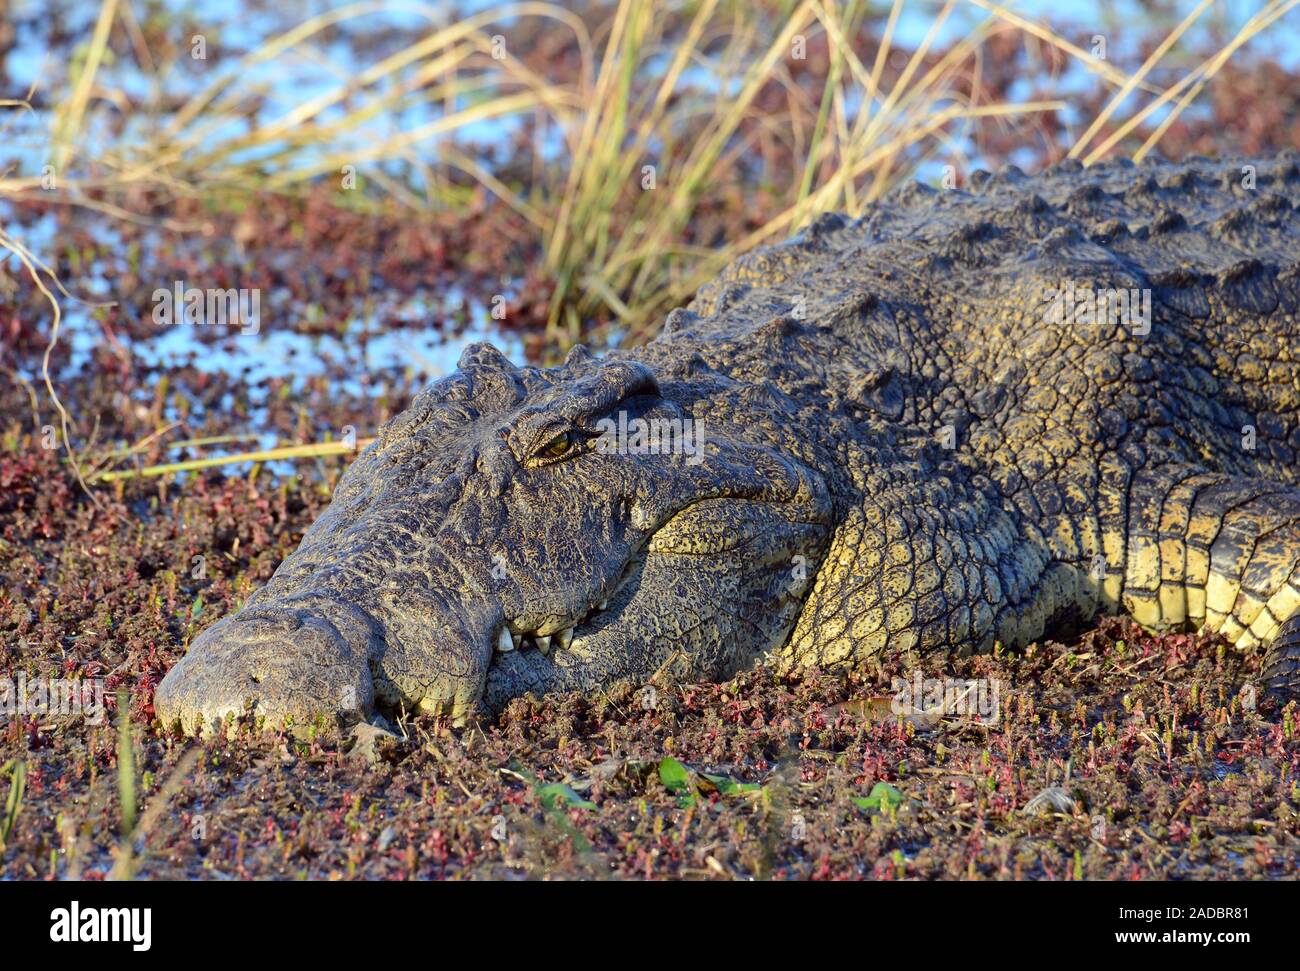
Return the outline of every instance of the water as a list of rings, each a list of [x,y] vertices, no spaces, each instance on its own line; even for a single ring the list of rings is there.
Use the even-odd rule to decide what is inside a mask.
[[[437,325],[381,330],[373,318],[356,320],[340,333],[312,334],[269,326],[247,335],[233,329],[220,342],[198,342],[193,328],[180,325],[159,328],[159,336],[146,342],[133,342],[132,352],[146,365],[163,370],[178,366],[192,366],[206,373],[242,373],[251,384],[277,377],[307,378],[320,375],[352,375],[334,381],[343,393],[361,396],[369,394],[369,384],[357,375],[414,370],[433,380],[453,371],[463,347],[477,341],[491,341],[516,362],[522,362],[523,346],[517,335],[501,331],[480,320],[454,332]],[[71,340],[74,367],[85,364],[98,344],[98,333],[78,328]]]

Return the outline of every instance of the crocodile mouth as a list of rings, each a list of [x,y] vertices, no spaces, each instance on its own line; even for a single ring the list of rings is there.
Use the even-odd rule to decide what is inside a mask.
[[[501,617],[491,629],[491,649],[478,698],[484,714],[498,714],[515,696],[558,690],[585,690],[605,681],[649,678],[671,657],[680,656],[692,636],[703,631],[709,648],[691,661],[705,670],[727,667],[736,658],[752,659],[773,646],[765,628],[776,623],[776,614],[786,610],[788,564],[799,554],[815,557],[827,516],[819,495],[793,495],[715,496],[699,499],[672,514],[627,557],[616,576],[565,615],[535,613]],[[772,606],[773,617],[747,618],[746,611],[762,602]]]
[[[678,552],[686,536],[693,552],[721,554],[744,542],[746,535],[742,529],[724,534],[704,525],[719,504],[760,508],[769,514],[774,508],[789,509],[789,501],[758,500],[740,496],[714,496],[697,500],[674,513],[629,556],[620,573],[581,613],[565,617],[549,616],[544,619],[506,618],[495,630],[492,641],[493,652],[489,665],[489,679],[493,669],[510,662],[504,659],[513,654],[526,661],[553,658],[563,663],[563,651],[581,655],[584,637],[610,626],[636,595],[649,555]]]
[[[493,655],[489,667],[489,678],[492,669],[503,663],[502,658],[512,654],[529,655],[535,653],[543,657],[551,657],[553,652],[581,651],[584,636],[610,622],[633,595],[646,561],[646,552],[641,548],[630,557],[619,576],[599,601],[591,603],[581,616],[567,621],[553,616],[539,624],[529,624],[521,620],[506,619],[499,627],[493,639]]]
[[[563,663],[562,653],[582,654],[584,637],[609,626],[636,595],[648,557],[674,545],[670,537],[693,532],[701,514],[706,515],[719,502],[757,504],[755,500],[739,497],[708,497],[691,503],[670,516],[647,539],[644,545],[634,550],[625,562],[619,575],[591,600],[584,611],[564,617],[552,615],[539,620],[522,617],[504,619],[495,631],[492,640],[493,650],[488,673],[508,663],[535,662],[552,658]],[[762,505],[774,506],[782,504],[767,502]],[[511,654],[518,657],[506,661]]]

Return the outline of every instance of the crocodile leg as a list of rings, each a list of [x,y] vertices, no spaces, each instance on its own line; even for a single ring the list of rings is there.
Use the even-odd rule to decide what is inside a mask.
[[[782,668],[847,666],[884,656],[920,657],[988,651],[998,642],[1014,650],[1040,637],[1058,615],[1076,606],[1085,577],[1074,565],[1054,562],[1042,534],[1030,523],[1018,521],[1006,510],[996,488],[987,479],[921,454],[912,460],[864,474],[860,504],[848,510],[833,537],[795,628],[777,664]]]

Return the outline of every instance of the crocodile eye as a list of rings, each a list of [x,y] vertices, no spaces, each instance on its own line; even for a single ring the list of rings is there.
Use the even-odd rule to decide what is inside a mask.
[[[538,450],[536,454],[538,458],[556,459],[566,455],[580,440],[578,435],[572,431],[566,431],[551,439]]]

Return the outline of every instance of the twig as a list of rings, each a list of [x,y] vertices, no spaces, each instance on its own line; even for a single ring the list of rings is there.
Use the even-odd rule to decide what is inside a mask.
[[[361,449],[373,442],[374,438],[358,439],[355,445],[342,441],[289,446],[267,450],[256,451],[149,466],[141,469],[112,471],[98,473],[92,477],[91,482],[104,482],[141,477],[149,477],[245,462],[262,462],[298,458],[312,458],[348,454]]]

